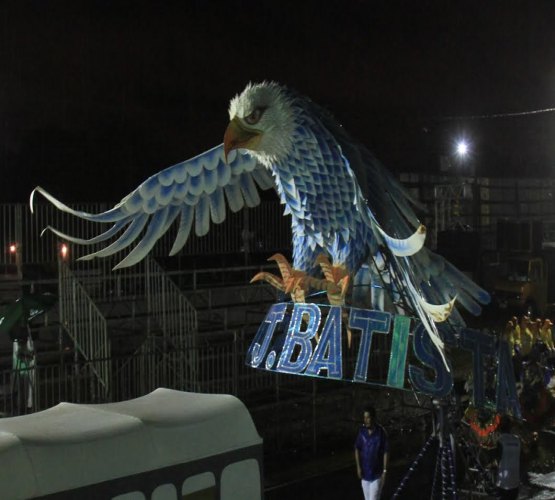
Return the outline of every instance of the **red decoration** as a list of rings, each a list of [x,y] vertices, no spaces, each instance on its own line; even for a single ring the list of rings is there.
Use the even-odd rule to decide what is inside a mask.
[[[470,406],[465,413],[465,418],[473,431],[481,442],[489,439],[499,426],[501,419],[501,415],[496,413],[487,422],[483,423],[478,419],[478,411]]]

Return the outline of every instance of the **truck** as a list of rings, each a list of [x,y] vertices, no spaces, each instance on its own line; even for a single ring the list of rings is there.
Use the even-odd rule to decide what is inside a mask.
[[[553,306],[555,301],[555,223],[545,220],[497,220],[497,250],[486,257],[482,256],[483,284],[491,292],[493,301],[498,307],[516,315],[525,314],[532,317],[550,317],[555,310]]]
[[[493,287],[493,298],[499,308],[512,310],[516,313],[534,317],[546,314],[548,307],[548,265],[545,256],[529,254],[515,254],[500,257],[499,263]]]

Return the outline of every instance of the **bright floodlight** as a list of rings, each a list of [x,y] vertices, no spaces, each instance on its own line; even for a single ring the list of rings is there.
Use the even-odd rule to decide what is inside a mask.
[[[457,150],[456,148],[457,154],[461,157],[463,157],[467,155],[468,153],[468,144],[463,140],[462,140],[457,143]]]

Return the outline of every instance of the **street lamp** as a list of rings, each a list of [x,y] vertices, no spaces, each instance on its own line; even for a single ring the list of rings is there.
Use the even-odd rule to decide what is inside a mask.
[[[62,260],[66,260],[68,256],[69,252],[69,248],[67,244],[66,243],[62,243],[59,246],[59,248],[60,258],[61,256]]]
[[[455,155],[458,160],[460,171],[472,179],[468,185],[465,181],[464,186],[465,198],[468,194],[468,188],[471,188],[472,206],[472,211],[473,227],[475,232],[479,226],[480,218],[480,190],[476,167],[474,160],[474,152],[472,151],[471,144],[466,138],[460,137],[455,144]]]
[[[459,158],[463,159],[468,155],[469,151],[469,147],[467,142],[463,139],[462,139],[457,142],[456,148],[456,152],[459,157]]]
[[[463,137],[459,137],[454,143],[454,150],[453,155],[458,165],[461,174],[475,177],[476,175],[473,154],[472,145],[467,138]]]

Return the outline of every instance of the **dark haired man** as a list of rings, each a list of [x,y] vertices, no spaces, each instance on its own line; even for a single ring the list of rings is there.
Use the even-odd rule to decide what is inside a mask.
[[[363,415],[363,424],[359,430],[355,443],[355,458],[358,476],[361,481],[364,496],[365,500],[378,500],[384,483],[387,468],[389,449],[387,434],[384,428],[376,422],[376,413],[373,407],[364,408]]]

